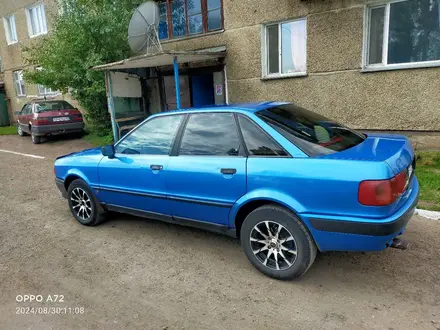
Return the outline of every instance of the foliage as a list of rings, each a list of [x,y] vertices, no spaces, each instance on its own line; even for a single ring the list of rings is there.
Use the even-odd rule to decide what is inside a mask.
[[[113,143],[113,136],[111,133],[103,136],[100,136],[95,133],[88,133],[90,134],[84,136],[84,140],[85,140],[94,146],[101,146],[108,145]]]
[[[15,126],[6,126],[4,127],[0,127],[0,135],[16,135],[17,133],[17,127]]]
[[[143,0],[60,0],[61,14],[57,14],[52,17],[52,29],[47,36],[40,38],[30,47],[24,47],[24,56],[28,63],[35,67],[42,67],[44,70],[28,70],[24,76],[26,80],[64,92],[70,91],[74,97],[86,111],[86,121],[93,131],[101,135],[107,135],[111,128],[107,106],[105,90],[105,78],[103,72],[90,70],[89,68],[96,65],[119,60],[131,56],[127,41],[127,31],[130,18],[134,8]]]
[[[416,174],[420,184],[420,203],[419,207],[425,209],[440,210],[440,151],[426,151],[422,152],[418,152],[416,160]]]

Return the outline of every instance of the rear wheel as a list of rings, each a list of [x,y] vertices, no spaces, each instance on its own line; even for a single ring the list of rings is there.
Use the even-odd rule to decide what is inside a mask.
[[[31,135],[32,139],[32,143],[35,144],[40,144],[41,142],[41,136],[36,136],[33,132]]]
[[[260,271],[266,275],[277,279],[286,280],[296,278],[301,276],[307,271],[314,261],[317,251],[316,246],[310,234],[305,226],[297,216],[288,210],[278,205],[273,204],[263,206],[256,209],[247,216],[241,228],[241,243],[245,253],[251,263]]]
[[[84,181],[80,179],[76,179],[69,185],[68,190],[68,201],[70,209],[73,215],[78,222],[84,225],[89,226],[93,226],[97,225],[104,220],[105,216],[105,212],[102,207],[96,199],[93,193],[89,187]]]

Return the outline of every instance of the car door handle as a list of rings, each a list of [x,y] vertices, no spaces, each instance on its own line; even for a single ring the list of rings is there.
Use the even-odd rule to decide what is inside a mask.
[[[236,169],[234,168],[222,168],[221,171],[222,174],[227,174],[231,175],[236,173]]]
[[[163,168],[163,166],[161,165],[152,165],[150,166],[151,170],[156,170],[156,171],[164,169]]]

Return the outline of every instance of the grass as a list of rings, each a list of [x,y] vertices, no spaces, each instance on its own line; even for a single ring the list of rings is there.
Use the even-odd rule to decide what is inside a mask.
[[[90,133],[84,136],[84,140],[88,141],[90,143],[95,146],[99,146],[108,145],[113,143],[113,139],[112,135],[110,135],[100,136],[94,133]]]
[[[4,127],[0,127],[0,135],[16,135],[17,133],[17,127],[15,126],[6,126]]]
[[[420,198],[419,207],[425,209],[440,211],[440,151],[425,151],[416,153],[416,174],[420,184]]]

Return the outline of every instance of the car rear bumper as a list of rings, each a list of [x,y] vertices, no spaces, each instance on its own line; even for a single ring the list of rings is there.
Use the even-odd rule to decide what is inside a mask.
[[[56,185],[60,192],[62,197],[67,198],[67,192],[65,188],[64,182],[65,181],[59,178],[56,178],[55,181]]]
[[[414,176],[411,185],[408,198],[404,205],[393,215],[384,219],[369,219],[342,217],[338,218],[333,216],[326,217],[324,216],[316,217],[312,215],[302,215],[307,224],[318,246],[321,251],[367,251],[380,250],[384,249],[390,245],[393,238],[403,233],[407,224],[413,215],[418,202],[419,194],[419,185],[416,176]]]
[[[82,131],[84,127],[84,123],[82,122],[78,122],[76,123],[56,124],[52,125],[32,126],[32,133],[37,136],[42,136],[50,134],[52,135],[65,134],[70,133],[81,132]]]

